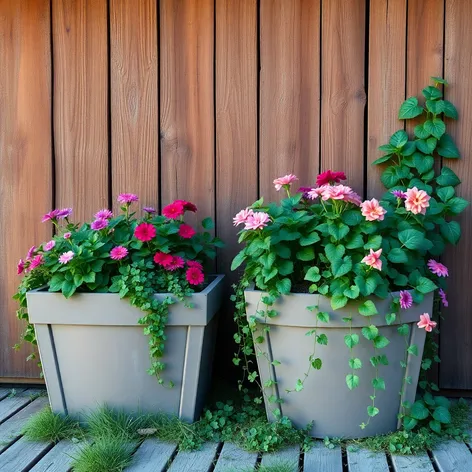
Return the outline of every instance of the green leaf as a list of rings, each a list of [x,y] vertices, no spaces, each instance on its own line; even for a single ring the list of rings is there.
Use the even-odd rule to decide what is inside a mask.
[[[210,217],[206,217],[208,218],[203,219],[201,223],[203,228],[206,230],[210,230],[214,228],[214,224],[213,220]]]
[[[76,290],[76,286],[75,285],[72,281],[64,280],[63,284],[62,285],[62,292],[65,298],[69,298],[74,294]]]
[[[298,391],[302,391],[304,387],[303,382],[299,379],[298,379],[296,384],[295,387],[295,391],[300,392]]]
[[[420,174],[423,174],[427,172],[433,168],[434,164],[434,159],[433,157],[429,155],[425,155],[421,153],[415,153],[413,156],[413,164]]]
[[[326,335],[327,334],[321,334],[316,337],[317,344],[318,342],[321,345],[327,345],[328,343],[328,339]]]
[[[302,236],[299,241],[301,246],[308,246],[313,244],[319,241],[320,237],[319,235],[315,230],[308,235],[304,237]]]
[[[421,115],[424,111],[422,107],[418,105],[418,99],[415,97],[410,97],[402,103],[399,112],[399,119],[411,119]]]
[[[96,273],[94,272],[89,272],[89,273],[84,275],[83,277],[83,281],[86,283],[94,283],[96,278]]]
[[[356,334],[349,334],[344,337],[344,341],[346,345],[349,349],[351,349],[356,346],[359,342],[359,336]]]
[[[401,149],[408,141],[408,136],[406,132],[402,129],[395,132],[391,137],[389,143],[393,146],[398,149]]]
[[[403,249],[399,248],[394,248],[389,251],[387,255],[387,259],[393,263],[407,263],[408,261],[408,257],[406,253]]]
[[[357,299],[360,293],[359,288],[355,285],[351,285],[349,288],[344,290],[343,294],[347,297],[351,299]]]
[[[347,296],[341,295],[334,295],[331,299],[331,306],[333,310],[336,310],[343,307],[347,304],[348,300]]]
[[[292,274],[294,265],[292,261],[288,260],[280,260],[277,262],[277,266],[279,274],[284,276]]]
[[[371,405],[367,407],[367,411],[369,416],[372,417],[376,416],[379,412],[379,410],[378,408]]]
[[[444,122],[439,118],[434,118],[431,120],[427,120],[424,124],[424,130],[438,139],[440,139],[442,135],[446,132],[446,126]]]
[[[375,305],[373,301],[369,300],[366,300],[365,302],[360,305],[359,305],[358,309],[359,313],[363,316],[371,316],[377,314],[378,312]]]
[[[334,244],[328,243],[325,248],[325,252],[326,256],[331,263],[337,260],[341,260],[345,252],[345,250],[344,246],[340,244],[336,246]]]
[[[399,182],[401,178],[398,176],[397,169],[395,166],[389,166],[381,175],[381,180],[384,185],[387,189],[389,189],[395,186]]]
[[[429,100],[433,99],[431,100],[442,98],[442,94],[441,90],[433,86],[428,85],[430,86],[425,87],[422,92],[425,98]]]
[[[348,374],[346,377],[346,383],[349,389],[352,390],[358,387],[359,385],[359,377],[356,375],[352,374]]]
[[[418,420],[422,420],[426,419],[429,415],[429,411],[421,401],[416,401],[412,406],[410,412],[411,417],[412,417]]]
[[[436,396],[435,398],[434,396],[435,404],[438,406],[442,406],[448,409],[450,409],[449,408],[451,404],[450,400],[443,396]]]
[[[440,225],[440,230],[441,234],[448,242],[452,244],[456,244],[459,240],[461,235],[461,231],[459,223],[455,221],[449,221],[451,222],[446,222]]]
[[[301,260],[302,261],[310,261],[314,259],[315,258],[315,254],[313,248],[310,246],[308,246],[303,248],[299,251],[296,254],[297,259]]]
[[[382,156],[374,161],[373,161],[372,165],[376,165],[381,164],[390,160],[395,155],[391,154],[387,154],[383,156]]]
[[[329,313],[325,312],[318,312],[317,315],[316,314],[318,320],[325,323],[328,323],[330,319]]]
[[[385,382],[383,378],[377,377],[379,378],[376,378],[372,379],[372,384],[373,388],[381,390],[385,390]]]
[[[354,249],[362,247],[364,245],[364,241],[362,235],[360,234],[356,234],[348,240],[350,241],[346,243],[346,248],[349,249]]]
[[[449,411],[446,407],[442,406],[438,406],[434,411],[433,414],[433,418],[441,423],[448,424],[451,422],[451,416]]]
[[[322,360],[319,358],[315,358],[315,359],[311,361],[311,364],[314,369],[319,370],[322,368]]]
[[[391,342],[384,336],[377,336],[373,341],[374,346],[379,349],[381,349],[387,346]]]
[[[429,422],[429,426],[431,430],[438,434],[442,433],[441,432],[441,424],[439,421],[433,420]]]
[[[245,260],[246,258],[245,251],[243,250],[236,255],[232,262],[231,266],[231,270],[233,271],[237,269]]]
[[[435,85],[439,84],[448,85],[448,81],[447,80],[440,77],[432,76],[431,78],[435,84]]]
[[[404,157],[411,156],[416,150],[416,145],[415,141],[408,141],[401,151],[401,153]]]
[[[364,337],[369,340],[374,340],[378,335],[378,329],[376,326],[372,325],[369,326],[365,327],[363,327],[362,330],[361,330]]]
[[[457,215],[458,214],[459,214],[466,209],[465,208],[469,205],[468,201],[460,197],[455,197],[450,200],[449,201],[447,206],[450,212]]]
[[[398,233],[398,237],[401,242],[405,246],[409,249],[420,249],[423,243],[424,239],[424,235],[420,231],[412,229],[408,229],[402,231]]]
[[[388,325],[390,325],[395,322],[396,318],[396,313],[388,313],[390,314],[386,314],[385,316],[387,324]]]
[[[413,344],[408,347],[407,352],[413,355],[418,356],[418,348],[416,344]]]
[[[443,100],[443,106],[442,106],[445,117],[446,116],[453,119],[458,119],[458,113],[456,107],[450,102],[446,100]]]
[[[356,370],[361,369],[362,367],[362,361],[358,358],[352,358],[350,359],[349,360],[349,365],[351,369]]]
[[[291,287],[291,281],[287,277],[276,282],[276,287],[278,291],[282,294],[286,294],[290,293]]]
[[[409,431],[411,430],[417,425],[418,421],[412,417],[406,416],[403,418],[403,425],[405,429],[405,430]]]
[[[328,230],[329,234],[333,237],[335,241],[338,241],[342,239],[348,234],[350,230],[348,226],[343,223],[339,221],[336,223],[332,223],[328,225]]]
[[[363,219],[362,215],[361,214],[358,210],[348,210],[343,213],[341,217],[342,221],[349,226],[355,226],[359,224]]]
[[[442,135],[438,145],[437,151],[440,156],[447,158],[459,158],[460,154],[451,136],[447,133]]]
[[[437,145],[437,139],[433,137],[431,137],[424,140],[420,139],[416,141],[416,145],[418,150],[425,154],[432,154],[435,149]]]
[[[440,187],[437,191],[437,193],[442,202],[446,202],[452,198],[453,198],[455,194],[455,189],[451,186],[447,186],[445,187]]]
[[[62,290],[62,288],[64,281],[64,276],[61,274],[54,274],[51,279],[49,283],[49,291],[53,292],[57,292]]]
[[[454,187],[461,183],[461,181],[455,173],[451,169],[446,166],[443,166],[441,170],[441,174],[437,177],[436,182],[441,186],[452,186]]]
[[[382,243],[382,236],[378,235],[370,235],[368,241],[364,246],[364,249],[370,249],[377,250],[381,247]]]
[[[312,282],[318,282],[321,278],[321,277],[319,273],[319,268],[315,266],[313,267],[311,267],[307,272],[304,279],[309,281]]]
[[[434,282],[427,278],[422,276],[423,277],[420,277],[417,284],[415,288],[419,292],[423,294],[426,294],[433,291],[437,288],[437,286]]]
[[[349,272],[352,268],[352,263],[351,258],[350,256],[346,256],[341,260],[335,260],[331,265],[331,267],[334,278],[338,278],[344,275]]]
[[[420,124],[416,126],[415,125],[414,132],[415,136],[420,139],[425,139],[429,137],[430,135],[430,133],[426,131],[423,125],[424,124]]]

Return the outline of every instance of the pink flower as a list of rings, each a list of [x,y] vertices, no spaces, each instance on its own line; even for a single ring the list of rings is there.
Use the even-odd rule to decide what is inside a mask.
[[[64,239],[70,239],[71,237],[71,232],[66,232],[65,234],[64,232],[64,236],[63,234]]]
[[[427,265],[431,272],[439,277],[448,277],[448,268],[444,265],[432,259],[430,259],[427,264]]]
[[[381,221],[384,219],[384,215],[386,211],[379,203],[374,197],[373,199],[364,201],[361,205],[361,214],[365,217],[367,221],[373,221],[377,220]]]
[[[405,206],[406,210],[411,212],[414,214],[418,214],[420,213],[424,215],[426,213],[426,209],[429,205],[430,196],[426,192],[422,190],[418,190],[417,186],[410,189],[407,189],[406,194]]]
[[[400,199],[405,199],[407,196],[406,192],[399,190],[392,190],[391,193],[396,197]]]
[[[448,301],[446,295],[446,293],[442,290],[444,289],[439,289],[439,293],[441,300],[442,303],[444,307],[448,307]]]
[[[38,267],[39,266],[44,263],[43,255],[39,254],[41,255],[36,255],[31,261],[30,266],[29,264],[28,270],[31,271]]]
[[[135,228],[134,235],[138,240],[145,242],[152,240],[156,235],[156,229],[153,224],[147,223],[141,223]]]
[[[308,191],[308,197],[313,200],[322,196],[324,192],[328,189],[329,185],[325,184],[316,188],[312,188],[312,189]]]
[[[333,172],[330,170],[328,170],[324,172],[317,176],[316,183],[318,186],[322,186],[328,184],[334,183],[338,183],[342,180],[346,180],[346,176],[344,172]]]
[[[157,212],[157,210],[152,207],[143,207],[143,211],[144,211],[149,214],[156,214]]]
[[[204,276],[203,272],[199,269],[195,267],[191,267],[187,269],[186,274],[186,279],[190,285],[199,285],[203,283],[204,281]]]
[[[113,217],[113,212],[107,209],[103,209],[99,211],[93,216],[97,219],[109,219]]]
[[[413,299],[411,293],[405,290],[401,290],[403,291],[400,291],[400,307],[403,309],[407,309],[411,307],[413,303]]]
[[[252,229],[250,230],[255,230],[264,228],[270,220],[270,216],[267,213],[263,212],[256,212],[254,213],[248,217],[245,223],[245,229],[247,230]]]
[[[52,240],[48,242],[43,246],[43,247],[45,251],[49,251],[53,249],[55,246],[55,242],[56,241]]]
[[[99,230],[103,229],[107,227],[109,223],[107,219],[97,219],[91,223],[91,229],[95,230]]]
[[[243,210],[242,210],[238,213],[237,213],[233,219],[233,223],[235,227],[241,224],[245,224],[249,216],[253,215],[254,213],[252,209],[247,208]]]
[[[178,234],[183,238],[185,239],[189,239],[193,237],[196,233],[196,232],[191,226],[186,224],[182,224],[179,228]]]
[[[64,218],[68,218],[72,213],[72,208],[63,208],[65,209],[57,210],[57,218],[63,219]]]
[[[196,268],[202,271],[203,271],[203,267],[201,263],[198,261],[194,261],[190,260],[186,262],[188,267]]]
[[[170,264],[172,263],[172,255],[161,252],[157,252],[154,256],[153,261],[157,264],[162,266],[165,268]]]
[[[19,275],[24,271],[25,267],[25,263],[23,259],[20,259],[17,265],[17,275]]]
[[[60,210],[52,210],[44,215],[41,221],[44,222],[51,220],[53,220],[53,221],[57,219],[57,215],[59,211]]]
[[[128,205],[134,202],[137,202],[139,199],[137,195],[130,193],[123,193],[118,196],[117,200],[120,204],[125,205],[127,204]]]
[[[59,263],[64,264],[66,264],[73,259],[74,255],[74,253],[73,251],[69,251],[64,253],[59,257]]]
[[[376,250],[378,251],[373,251],[373,249],[370,249],[370,254],[364,257],[361,262],[366,264],[376,269],[381,270],[382,266],[382,261],[380,260],[381,252],[382,254],[382,249]]]
[[[168,264],[165,266],[164,266],[167,270],[172,271],[176,270],[183,267],[185,263],[183,258],[179,256],[172,256],[172,261]]]
[[[276,190],[279,191],[284,187],[287,188],[294,182],[298,180],[296,176],[292,174],[289,174],[282,177],[275,179],[273,182],[274,185]]]
[[[183,202],[181,201],[174,201],[174,202],[170,204],[163,208],[162,213],[166,218],[173,219],[177,219],[183,215],[185,211]]]
[[[361,197],[355,192],[353,191],[344,197],[345,201],[347,201],[357,206],[361,206],[362,201]]]
[[[431,320],[429,314],[427,313],[422,314],[424,315],[420,315],[420,321],[416,325],[420,328],[424,328],[427,332],[431,332],[433,328],[435,328],[437,324],[436,322]]]
[[[35,252],[37,248],[34,246],[33,246],[28,250],[26,258],[27,260],[31,259]]]
[[[128,249],[122,246],[116,246],[118,247],[114,247],[110,252],[110,255],[111,259],[116,260],[120,260],[124,258],[128,255]]]
[[[198,212],[197,211],[197,206],[192,203],[188,201],[184,200],[177,200],[173,203],[180,203],[183,205],[184,211]]]

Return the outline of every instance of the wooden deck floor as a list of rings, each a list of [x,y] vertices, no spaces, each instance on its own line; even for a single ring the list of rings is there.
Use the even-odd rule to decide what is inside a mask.
[[[325,448],[321,442],[307,453],[301,454],[298,447],[291,447],[277,453],[260,455],[243,451],[231,443],[217,444],[206,444],[204,448],[196,452],[179,452],[177,445],[164,443],[154,439],[146,439],[135,451],[133,464],[125,470],[129,472],[233,472],[254,470],[257,464],[268,465],[284,463],[290,467],[286,470],[312,472],[472,472],[472,440],[469,444],[452,441],[443,444],[437,449],[421,456],[398,456],[361,450],[354,452]],[[36,397],[40,389],[16,389],[16,395],[10,395],[10,389],[0,388],[0,472],[67,472],[71,470],[72,458],[81,445],[67,441],[62,441],[57,444],[27,441],[21,435],[21,430],[29,417],[47,405],[47,397]]]

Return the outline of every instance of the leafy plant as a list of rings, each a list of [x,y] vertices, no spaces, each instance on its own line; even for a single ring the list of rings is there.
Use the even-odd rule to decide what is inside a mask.
[[[25,273],[15,296],[19,303],[18,317],[27,321],[26,329],[22,337],[24,341],[36,344],[34,329],[28,322],[26,293],[31,290],[45,287],[51,292],[61,292],[68,299],[77,292],[117,292],[121,298],[127,298],[131,304],[144,312],[139,322],[144,325],[144,334],[150,337],[149,348],[152,361],[148,373],[156,376],[160,384],[164,384],[161,374],[165,367],[162,361],[165,344],[165,331],[169,306],[178,301],[183,301],[196,290],[200,290],[207,281],[203,265],[215,257],[216,249],[224,244],[217,238],[213,238],[208,231],[214,227],[210,218],[202,220],[203,232],[199,233],[183,221],[186,211],[197,212],[197,207],[188,201],[177,200],[164,208],[161,216],[152,208],[143,208],[145,217],[138,218],[131,211],[131,205],[139,200],[135,194],[120,194],[118,200],[122,213],[114,217],[111,211],[106,209],[96,212],[93,222],[80,225],[70,222],[72,209],[53,210],[42,217],[44,223],[52,222],[57,233],[51,240],[36,247],[31,247],[25,259],[18,262],[18,274]],[[169,293],[161,301],[155,298],[155,293]]]
[[[438,158],[458,159],[459,153],[450,135],[446,133],[445,118],[457,119],[458,114],[452,103],[443,99],[440,87],[444,80],[433,77],[435,85],[424,88],[425,106],[421,105],[416,97],[408,98],[400,107],[399,119],[417,119],[413,138],[402,129],[395,132],[387,144],[379,147],[385,154],[373,164],[388,164],[380,177],[387,191],[380,201],[376,199],[364,200],[351,188],[339,182],[347,179],[344,172],[326,171],[318,176],[314,187],[304,188],[293,194],[290,187],[298,178],[291,174],[274,180],[275,190],[284,190],[287,196],[279,202],[264,203],[262,198],[235,216],[234,225],[245,225],[239,234],[239,240],[244,246],[232,262],[232,271],[245,264],[244,272],[235,292],[237,332],[234,337],[239,349],[232,362],[242,366],[245,378],[258,384],[275,416],[281,415],[277,403],[283,400],[267,392],[277,382],[270,380],[261,385],[252,355],[266,359],[276,368],[280,361],[271,359],[264,347],[266,333],[270,331],[268,320],[278,315],[274,307],[279,298],[292,292],[317,293],[329,297],[333,311],[350,305],[366,321],[361,334],[372,346],[369,369],[373,367],[371,403],[367,407],[368,422],[361,424],[362,429],[380,412],[375,401],[378,390],[388,389],[388,381],[382,375],[382,367],[390,362],[382,350],[391,342],[374,321],[379,314],[375,303],[376,299],[390,299],[389,313],[380,313],[388,325],[400,322],[397,333],[405,338],[405,356],[401,363],[404,373],[401,396],[406,385],[412,381],[406,372],[408,355],[418,356],[418,346],[409,344],[409,325],[401,322],[402,312],[423,301],[426,295],[439,289],[440,301],[446,306],[445,280],[449,270],[437,260],[448,244],[456,244],[460,237],[460,224],[453,219],[465,209],[469,202],[455,195],[455,188],[461,181],[449,167],[434,165]],[[290,391],[301,391],[310,372],[324,367],[316,349],[330,342],[322,326],[329,323],[329,313],[321,313],[316,306],[306,308],[315,315],[313,328],[305,334],[313,338],[313,349],[307,360],[307,368]],[[350,353],[346,386],[350,391],[358,387],[363,366],[355,351],[361,337],[352,330],[352,316],[343,318],[349,331],[344,340]],[[244,292],[251,284],[261,291],[260,306],[253,317],[247,321]],[[407,430],[415,427],[420,404],[403,405],[402,416]],[[442,407],[428,412],[429,426],[437,432],[447,419]],[[417,325],[430,333],[438,323],[426,312],[420,318]],[[426,358],[422,362],[427,369],[432,359]],[[423,382],[425,388],[438,388]]]

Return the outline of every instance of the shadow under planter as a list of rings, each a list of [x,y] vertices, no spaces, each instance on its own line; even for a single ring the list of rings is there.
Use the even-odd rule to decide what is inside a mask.
[[[79,416],[104,404],[114,408],[130,412],[156,413],[160,412],[176,415],[187,421],[194,421],[200,416],[210,383],[217,324],[217,313],[221,304],[223,275],[217,275],[206,288],[188,298],[194,308],[186,308],[183,303],[178,302],[170,306],[166,334],[165,353],[162,361],[167,365],[162,375],[166,381],[174,381],[175,387],[169,388],[159,385],[156,378],[147,373],[150,363],[148,347],[148,337],[143,334],[143,325],[137,324],[143,313],[117,294],[105,293],[78,293],[66,300],[61,293],[52,293],[40,290],[30,291],[27,295],[29,318],[35,328],[41,361],[52,410],[56,412]],[[156,294],[156,299],[161,299],[172,294]]]
[[[375,304],[379,314],[368,318],[358,314],[358,302],[351,301],[343,308],[333,311],[329,298],[319,294],[293,294],[281,296],[273,307],[279,314],[272,318],[261,317],[256,311],[264,308],[261,298],[267,294],[257,290],[245,290],[247,317],[257,320],[257,330],[253,334],[254,338],[264,336],[264,342],[258,345],[269,357],[258,356],[257,360],[261,382],[274,381],[276,385],[266,389],[265,404],[268,420],[274,421],[273,409],[280,408],[282,415],[289,417],[297,427],[304,428],[313,421],[312,436],[320,438],[331,437],[358,438],[388,433],[397,429],[401,403],[407,401],[414,403],[425,340],[425,331],[415,326],[423,312],[431,313],[433,302],[433,293],[426,295],[421,303],[401,312],[401,319],[397,318],[389,327],[385,320],[385,314],[390,313],[391,296],[384,300],[374,297],[369,297]],[[386,390],[376,390],[375,405],[381,411],[373,418],[365,429],[360,429],[360,424],[368,420],[367,407],[371,402],[370,397],[373,393],[372,380],[375,376],[375,370],[370,361],[371,356],[386,354],[389,365],[379,365],[379,376],[385,380]],[[360,343],[353,348],[353,356],[362,360],[362,368],[354,372],[360,377],[359,387],[349,390],[346,384],[346,375],[352,373],[349,366],[350,352],[345,343],[344,337],[350,333],[349,324],[343,321],[343,317],[352,317],[352,334],[358,334]],[[298,379],[302,379],[309,366],[309,356],[313,353],[314,338],[305,334],[317,326],[317,335],[324,333],[328,339],[327,345],[316,344],[316,357],[322,360],[321,370],[311,369],[302,391],[287,393],[285,389],[294,389]],[[386,347],[375,352],[371,342],[362,335],[362,328],[373,323],[379,330],[379,334],[387,337],[391,341]],[[404,323],[409,325],[408,345],[417,344],[418,355],[408,354],[406,375],[400,363],[405,360],[405,337],[398,333],[397,328]],[[330,313],[330,323],[316,322],[316,311]],[[411,383],[405,385],[402,398],[400,394],[404,375],[411,378]],[[267,397],[273,395],[283,403],[268,403]],[[268,332],[263,331],[264,325],[271,325]],[[317,310],[309,312],[308,307],[316,306]],[[275,366],[270,363],[274,360],[281,362]]]

